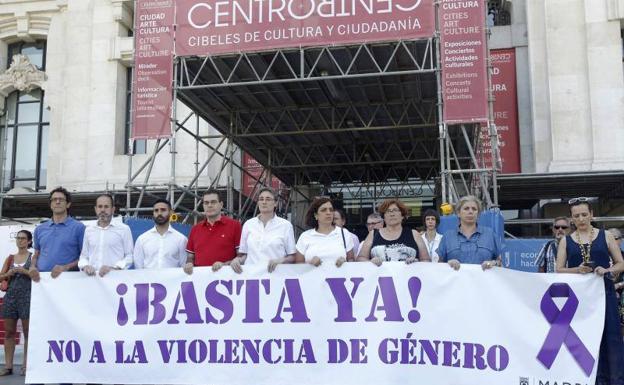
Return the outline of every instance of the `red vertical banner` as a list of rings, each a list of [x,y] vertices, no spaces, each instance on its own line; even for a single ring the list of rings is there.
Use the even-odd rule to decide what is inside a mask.
[[[497,128],[500,155],[502,166],[501,173],[521,173],[520,161],[518,116],[517,109],[517,91],[516,76],[515,49],[502,49],[500,50],[492,50],[490,54],[492,65],[491,77],[492,81],[492,90],[494,98],[494,121]],[[491,145],[486,126],[481,130],[481,138],[483,145],[479,152],[484,155],[485,166],[489,167],[491,163]]]
[[[252,157],[248,153],[243,153],[243,169],[247,172],[243,172],[242,179],[242,193],[248,197],[253,197],[257,182],[260,178],[264,170],[264,168]],[[284,187],[283,183],[277,178],[273,176],[271,179],[270,187],[277,192]]]
[[[135,41],[132,104],[132,139],[148,139],[171,137],[171,111],[173,99],[172,92],[173,62],[173,48],[174,0],[137,0],[135,4],[135,25],[134,31]]]
[[[488,84],[486,60],[487,52],[485,29],[486,7],[485,0],[442,0],[439,5],[439,23],[441,31],[440,42],[442,73],[443,109],[443,121],[448,124],[487,122],[488,118]]]

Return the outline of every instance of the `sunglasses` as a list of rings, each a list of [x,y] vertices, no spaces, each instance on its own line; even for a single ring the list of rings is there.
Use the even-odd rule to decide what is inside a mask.
[[[578,198],[573,198],[568,201],[568,204],[571,205],[575,205],[583,203],[586,203],[590,201],[590,198],[584,197],[576,197]]]
[[[561,225],[556,225],[552,227],[557,230],[562,230],[562,229],[564,230],[569,228],[569,226],[564,226],[566,225],[560,226]]]
[[[367,222],[366,225],[368,226],[372,226],[382,223],[381,221],[376,221],[378,222]]]

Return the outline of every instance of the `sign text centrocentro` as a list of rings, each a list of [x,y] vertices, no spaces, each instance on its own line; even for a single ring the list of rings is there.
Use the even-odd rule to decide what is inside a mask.
[[[219,54],[266,50],[291,47],[344,44],[430,37],[434,35],[435,20],[433,0],[231,0],[215,1],[177,0],[176,56]]]

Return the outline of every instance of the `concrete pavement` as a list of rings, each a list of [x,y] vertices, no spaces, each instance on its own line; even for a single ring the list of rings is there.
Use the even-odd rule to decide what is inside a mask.
[[[25,384],[25,377],[18,374],[21,368],[21,364],[23,359],[23,346],[19,344],[16,348],[14,359],[13,375],[8,376],[0,377],[0,384],[5,385],[21,385]],[[0,345],[0,367],[4,368],[5,364],[4,347],[3,345]]]

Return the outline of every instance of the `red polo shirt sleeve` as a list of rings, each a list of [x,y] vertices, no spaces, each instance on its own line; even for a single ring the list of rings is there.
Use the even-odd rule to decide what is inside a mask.
[[[197,225],[196,225],[191,228],[191,229],[186,247],[186,251],[195,254],[195,246],[196,240],[195,240],[197,233]]]

